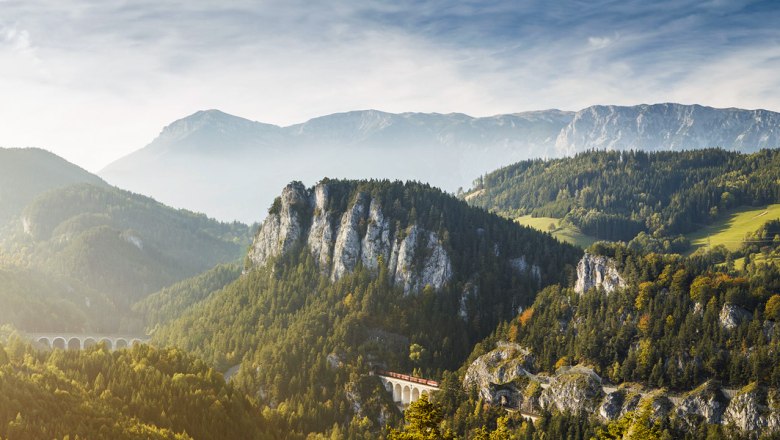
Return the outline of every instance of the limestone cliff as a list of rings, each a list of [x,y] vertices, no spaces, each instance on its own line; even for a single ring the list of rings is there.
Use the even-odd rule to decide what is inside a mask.
[[[426,230],[416,224],[397,230],[391,230],[393,225],[384,213],[380,200],[360,191],[349,203],[345,211],[341,212],[333,207],[328,184],[322,182],[309,191],[300,183],[296,182],[285,187],[258,231],[248,255],[253,266],[262,266],[272,258],[286,253],[297,243],[305,243],[323,273],[328,275],[334,281],[353,271],[359,263],[370,269],[377,269],[380,258],[386,262],[391,278],[396,285],[402,286],[406,294],[416,292],[429,285],[438,290],[451,279],[453,272],[450,256],[442,241],[435,232]]]
[[[697,388],[681,395],[670,394],[666,389],[649,389],[637,384],[625,384],[618,386],[604,385],[600,376],[586,366],[561,367],[552,377],[533,370],[533,354],[527,349],[516,344],[498,343],[496,348],[473,361],[464,376],[463,385],[466,390],[475,388],[485,402],[531,414],[538,414],[543,410],[570,413],[596,414],[605,422],[615,420],[648,402],[650,406],[653,420],[675,418],[693,429],[703,423],[728,425],[744,433],[780,433],[780,393],[776,390],[751,384],[740,390],[722,388],[717,382],[709,381]]]
[[[601,287],[608,293],[612,292],[618,288],[623,288],[626,284],[624,280],[618,272],[614,261],[608,257],[589,254],[586,252],[577,265],[577,280],[574,288],[577,293],[582,294],[595,287]]]

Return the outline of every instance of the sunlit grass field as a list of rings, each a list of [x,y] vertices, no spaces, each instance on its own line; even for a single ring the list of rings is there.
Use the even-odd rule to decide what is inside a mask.
[[[529,215],[514,218],[517,223],[545,232],[550,232],[555,237],[560,240],[583,248],[587,248],[597,240],[593,237],[583,234],[578,228],[571,226],[561,226],[561,219],[549,217],[533,217]]]
[[[762,208],[746,207],[733,211],[722,219],[697,231],[687,235],[692,245],[691,252],[705,246],[712,246],[723,245],[731,251],[737,250],[741,245],[747,234],[755,231],[768,221],[780,218],[780,204],[774,204]]]

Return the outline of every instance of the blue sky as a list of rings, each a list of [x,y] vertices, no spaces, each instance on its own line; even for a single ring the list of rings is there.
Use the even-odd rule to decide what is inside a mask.
[[[780,109],[780,1],[551,1],[337,1],[327,2],[301,1],[68,1],[0,0],[0,146],[37,146],[46,148],[92,170],[145,145],[168,123],[201,109],[214,108],[255,120],[283,125],[334,112],[371,108],[394,112],[413,111],[461,112],[477,116],[550,108],[577,110],[593,104],[692,103],[724,107]]]

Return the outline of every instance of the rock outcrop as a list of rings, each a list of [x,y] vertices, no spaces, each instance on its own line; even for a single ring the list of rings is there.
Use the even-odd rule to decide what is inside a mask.
[[[719,315],[719,321],[721,326],[729,330],[730,330],[738,326],[742,323],[751,319],[752,319],[752,314],[748,311],[741,307],[733,304],[724,304]]]
[[[780,412],[770,407],[772,402],[768,399],[767,390],[754,384],[750,384],[738,392],[730,401],[723,415],[722,422],[725,425],[729,425],[737,428],[743,432],[780,432]]]
[[[715,383],[710,381],[697,388],[689,393],[676,408],[676,416],[692,427],[698,426],[703,422],[710,424],[720,423],[722,416],[726,409],[728,402],[726,398]]]
[[[589,368],[578,366],[565,369],[561,369],[552,379],[549,387],[543,391],[540,400],[540,405],[544,408],[575,414],[582,413],[592,414],[597,410],[604,394],[600,377]]]
[[[271,259],[287,252],[297,243],[305,243],[323,273],[328,274],[333,282],[353,271],[360,264],[369,269],[377,269],[380,258],[386,263],[392,280],[408,294],[419,291],[427,285],[440,290],[453,276],[452,263],[441,239],[433,232],[414,224],[402,230],[392,230],[390,219],[386,218],[379,200],[364,193],[358,193],[342,214],[331,207],[330,191],[327,183],[321,183],[309,191],[299,181],[286,186],[257,233],[248,256],[253,266],[262,266]]]
[[[723,389],[715,381],[710,381],[683,395],[672,395],[665,389],[647,389],[635,384],[624,384],[618,387],[604,385],[601,378],[590,368],[583,366],[562,367],[551,377],[541,374],[535,374],[533,353],[518,344],[500,342],[495,349],[477,358],[469,367],[464,378],[463,385],[466,390],[475,388],[485,402],[494,405],[499,405],[533,415],[545,410],[555,412],[596,414],[605,422],[616,420],[628,413],[649,405],[652,421],[675,418],[690,428],[696,428],[703,423],[728,425],[743,433],[780,433],[780,391],[751,384],[740,390]]]
[[[529,350],[517,344],[503,342],[498,344],[497,348],[477,358],[468,368],[463,382],[465,389],[475,387],[486,402],[496,404],[502,403],[500,398],[504,397],[503,405],[515,407],[522,403],[523,382],[527,382],[533,368],[534,359]]]
[[[612,259],[604,256],[593,255],[586,252],[580,261],[577,266],[577,278],[574,289],[577,293],[582,294],[595,287],[601,287],[608,293],[612,292],[617,289],[625,287],[626,283],[617,270],[615,263]]]
[[[256,236],[249,252],[249,259],[256,264],[263,264],[271,258],[278,256],[288,251],[295,242],[301,237],[302,231],[301,223],[302,217],[300,210],[308,206],[309,198],[306,193],[306,189],[301,182],[294,182],[283,189],[278,205],[278,212],[272,212],[262,224]]]

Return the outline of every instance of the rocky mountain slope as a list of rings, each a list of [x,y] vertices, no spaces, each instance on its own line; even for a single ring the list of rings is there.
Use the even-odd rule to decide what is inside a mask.
[[[648,406],[653,420],[672,419],[680,425],[695,428],[703,423],[729,425],[748,435],[780,433],[780,394],[778,390],[753,383],[741,388],[726,388],[714,381],[709,381],[692,390],[676,392],[657,388],[649,388],[636,384],[613,385],[602,379],[593,369],[583,365],[563,366],[551,374],[536,374],[531,351],[516,344],[500,342],[495,349],[479,357],[469,365],[462,384],[467,389],[475,387],[485,402],[536,417],[544,411],[551,411],[575,414],[593,414],[603,423],[611,422],[630,412],[641,411],[643,406]]]
[[[450,192],[469,185],[476,176],[524,159],[569,155],[592,149],[618,149],[670,150],[715,147],[751,152],[761,148],[780,146],[780,114],[763,110],[720,109],[676,104],[628,106],[594,106],[575,112],[549,110],[475,118],[463,114],[389,113],[372,110],[332,114],[287,127],[283,127],[251,121],[214,110],[201,111],[170,124],[147,146],[107,166],[99,175],[113,184],[152,196],[174,206],[198,210],[225,220],[255,221],[261,213],[252,207],[268,205],[273,198],[275,189],[295,179],[311,184],[323,176],[335,178],[385,178],[424,181]]]
[[[762,148],[772,148],[780,146],[780,114],[765,110],[719,109],[697,105],[663,104],[629,106],[592,106],[577,112],[571,121],[561,132],[555,142],[556,155],[571,155],[591,149],[624,150],[644,150],[648,151],[692,149],[717,147],[744,152],[752,152]]]

